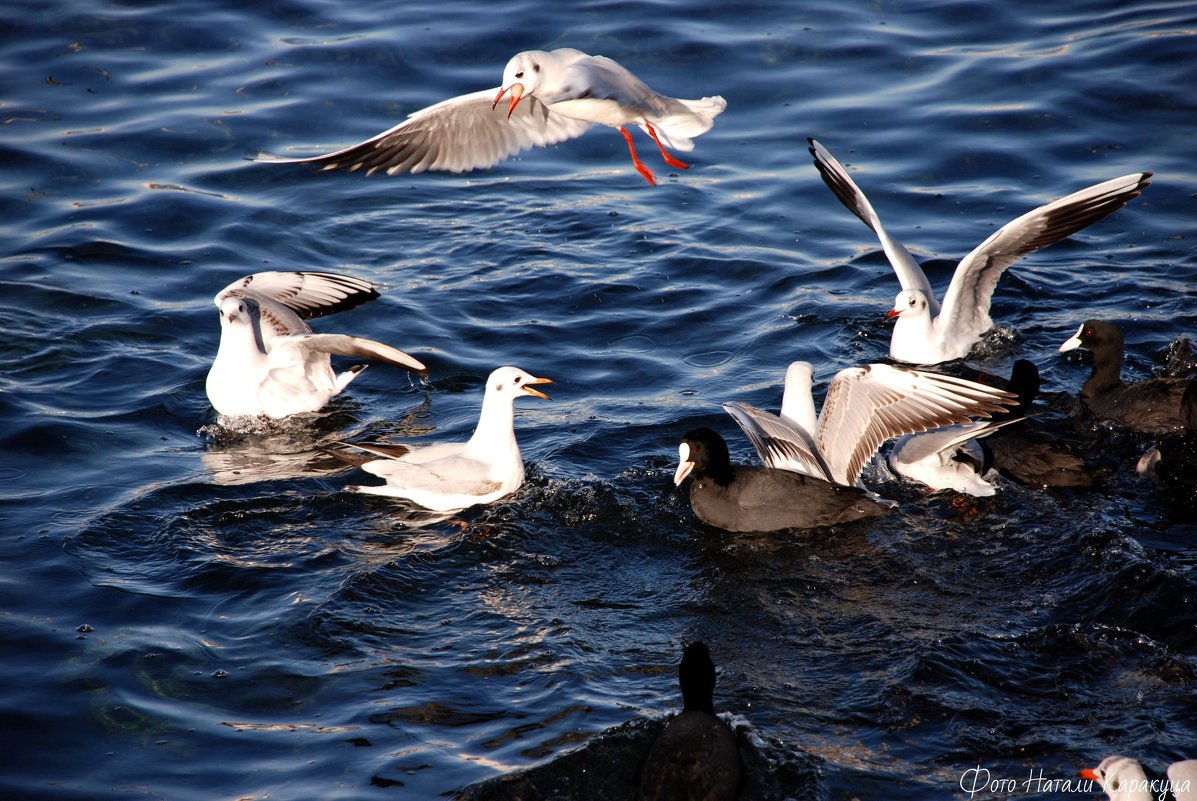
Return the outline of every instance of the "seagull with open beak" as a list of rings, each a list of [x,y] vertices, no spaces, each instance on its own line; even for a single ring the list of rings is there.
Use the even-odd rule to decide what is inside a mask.
[[[358,492],[406,499],[433,511],[455,511],[477,504],[491,503],[517,490],[524,482],[525,468],[514,430],[514,400],[524,395],[552,399],[534,386],[552,383],[551,379],[535,377],[515,367],[496,368],[488,377],[478,423],[471,438],[463,443],[441,443],[419,446],[342,443],[382,458],[358,462],[346,456],[368,472],[385,479],[386,484],[351,487]]]

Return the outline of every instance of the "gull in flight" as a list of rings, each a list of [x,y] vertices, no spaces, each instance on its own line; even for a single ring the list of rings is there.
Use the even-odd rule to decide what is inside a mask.
[[[423,364],[404,352],[372,340],[347,335],[314,333],[305,320],[342,310],[379,297],[373,285],[364,280],[330,273],[293,271],[268,271],[245,276],[226,287],[213,299],[220,312],[221,336],[218,350],[206,381],[206,391],[212,405],[221,416],[264,416],[275,419],[318,410],[344,389],[366,366],[358,364],[338,374],[332,369],[330,353],[379,361],[420,373],[427,371]]]
[[[787,368],[780,416],[743,402],[730,402],[722,405],[744,431],[767,467],[801,473],[841,486],[858,486],[862,469],[886,440],[955,424],[970,424],[974,418],[1000,413],[1016,398],[1010,392],[952,376],[897,365],[873,364],[841,370],[832,379],[817,418],[812,392],[813,369],[809,362],[796,361]]]
[[[551,379],[535,377],[515,367],[505,366],[494,370],[487,380],[478,424],[471,438],[463,443],[441,443],[419,446],[342,443],[382,458],[367,460],[351,460],[365,471],[385,479],[386,484],[350,487],[357,492],[406,499],[433,511],[457,511],[475,504],[488,504],[513,492],[523,484],[525,469],[514,431],[514,400],[527,395],[546,399],[550,397],[533,386],[552,383]]]
[[[405,121],[365,141],[331,153],[303,158],[287,158],[266,154],[259,155],[258,161],[313,164],[324,169],[365,170],[368,175],[381,170],[389,174],[416,173],[430,170],[460,173],[488,167],[529,147],[543,147],[580,136],[596,122],[618,130],[627,143],[634,167],[650,185],[656,185],[655,175],[640,161],[627,126],[638,126],[653,139],[667,165],[683,170],[689,167],[666,150],[692,151],[693,138],[711,129],[715,117],[726,108],[726,101],[717,95],[696,100],[677,99],[657,93],[619,63],[602,56],[593,56],[567,47],[551,51],[526,51],[513,56],[504,69],[501,86],[451,98],[411,114]],[[507,96],[506,109],[498,105]]]
[[[993,325],[989,315],[992,293],[1003,271],[1028,254],[1057,242],[1122,208],[1149,184],[1150,172],[1133,173],[1092,186],[1030,211],[999,229],[971,252],[957,266],[940,306],[926,276],[905,247],[887,233],[870,203],[839,162],[818,142],[809,138],[809,149],[819,174],[838,199],[877,235],[902,287],[887,318],[896,318],[889,354],[894,360],[927,365],[963,358]]]

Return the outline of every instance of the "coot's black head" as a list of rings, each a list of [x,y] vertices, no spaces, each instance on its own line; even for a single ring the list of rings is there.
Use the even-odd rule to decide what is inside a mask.
[[[1018,406],[1009,408],[1009,414],[1000,416],[1006,418],[1027,415],[1030,406],[1040,391],[1040,374],[1036,365],[1031,361],[1024,359],[1019,359],[1012,366],[1011,376],[1007,389],[1018,396]],[[995,415],[993,419],[999,419],[999,415]]]
[[[1085,321],[1080,327],[1074,339],[1078,341],[1080,347],[1087,349],[1096,354],[1117,353],[1120,360],[1124,346],[1124,342],[1122,332],[1118,326],[1109,322],[1089,319]]]
[[[679,447],[679,464],[674,477],[674,485],[679,485],[691,472],[696,477],[708,477],[724,487],[732,481],[732,471],[727,444],[717,432],[702,426],[685,434]]]
[[[714,714],[713,703],[713,696],[716,679],[715,667],[710,657],[708,648],[703,642],[695,642],[685,648],[679,669],[679,682],[682,692],[685,711],[703,711]]]

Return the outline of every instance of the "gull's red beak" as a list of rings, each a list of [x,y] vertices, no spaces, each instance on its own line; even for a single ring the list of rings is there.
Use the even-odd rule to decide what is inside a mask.
[[[885,319],[887,320],[891,320],[901,314],[901,310],[897,309],[894,309],[887,312]]]
[[[514,83],[509,87],[500,89],[491,108],[495,108],[506,93],[510,93],[510,102],[507,115],[509,119],[523,95],[524,91],[524,87],[522,83]]]
[[[1087,768],[1079,770],[1078,775],[1082,778],[1100,782],[1100,778],[1093,769]]]

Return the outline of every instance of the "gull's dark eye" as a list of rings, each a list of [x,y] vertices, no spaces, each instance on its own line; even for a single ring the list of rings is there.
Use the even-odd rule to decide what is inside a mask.
[[[514,74],[517,79],[522,79],[524,76],[524,71],[520,71]]]
[[[514,384],[518,385],[522,382],[522,378],[518,377],[514,379]]]

